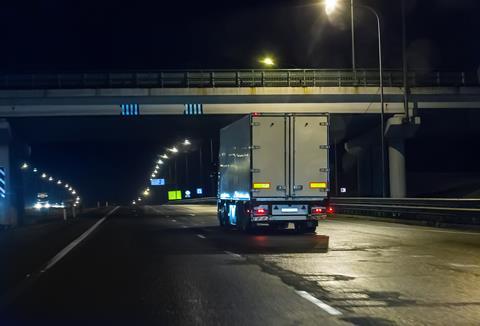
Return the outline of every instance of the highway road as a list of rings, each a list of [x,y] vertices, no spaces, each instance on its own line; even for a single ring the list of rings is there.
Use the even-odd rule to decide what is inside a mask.
[[[480,233],[449,229],[439,229],[337,217],[321,222],[316,235],[295,235],[292,229],[279,233],[249,234],[221,230],[217,225],[214,207],[205,205],[173,205],[111,208],[89,218],[82,218],[68,226],[43,227],[38,231],[0,232],[0,262],[3,271],[0,275],[0,325],[350,325],[475,325],[480,323]]]

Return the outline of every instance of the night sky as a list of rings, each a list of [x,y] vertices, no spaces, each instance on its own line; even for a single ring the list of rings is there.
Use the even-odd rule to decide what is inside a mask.
[[[2,2],[0,6],[0,37],[2,44],[0,55],[0,70],[7,73],[77,71],[104,71],[209,68],[259,68],[259,57],[267,54],[275,57],[279,68],[350,68],[351,60],[349,15],[347,10],[334,18],[328,18],[317,2],[300,0],[186,1],[67,1],[61,0],[39,1],[18,1]],[[218,129],[232,121],[235,117],[195,120],[190,120],[183,117],[142,117],[126,121],[119,118],[37,119],[20,119],[11,122],[18,137],[32,145],[32,161],[52,173],[71,180],[91,200],[129,201],[143,184],[151,166],[152,159],[157,152],[182,137],[194,137],[205,140],[218,135]],[[480,64],[480,43],[477,35],[480,30],[479,0],[407,0],[408,14],[408,51],[409,65],[416,69],[464,70],[476,71]],[[395,68],[401,67],[401,33],[400,0],[362,0],[380,11],[383,21],[385,66]],[[357,58],[359,67],[372,68],[377,67],[375,22],[369,13],[357,10]]]
[[[4,1],[0,7],[0,35],[2,42],[0,57],[1,69],[6,71],[107,70],[181,68],[250,68],[258,65],[259,56],[268,53],[276,57],[280,67],[348,68],[350,61],[350,44],[348,11],[330,20],[318,2],[301,0],[186,1],[66,1],[62,0],[34,1]],[[411,65],[418,68],[447,69],[475,69],[479,66],[480,47],[476,34],[480,29],[478,14],[480,6],[478,0],[406,0],[408,4],[408,43]],[[400,0],[361,0],[376,8],[383,16],[386,67],[399,67],[401,61]],[[376,27],[371,14],[357,10],[358,62],[360,67],[375,67]]]

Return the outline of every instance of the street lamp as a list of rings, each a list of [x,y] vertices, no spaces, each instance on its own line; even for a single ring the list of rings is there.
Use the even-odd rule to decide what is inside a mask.
[[[275,62],[274,62],[273,58],[272,58],[268,56],[260,60],[260,64],[261,63],[266,66],[271,67],[275,66]]]
[[[22,170],[28,169],[29,166],[26,162],[22,164],[21,169],[24,169]]]
[[[165,154],[161,155],[160,157],[164,159],[168,159],[168,156]],[[159,164],[163,164],[163,161],[159,160],[158,162]]]
[[[178,151],[178,150],[175,146],[171,148],[167,148],[167,150],[173,153],[177,153]]]
[[[58,185],[61,185],[62,183],[61,179],[60,181],[59,179],[57,182]]]
[[[385,174],[386,170],[385,163],[386,160],[385,155],[385,142],[384,138],[385,128],[385,122],[384,117],[385,113],[384,96],[383,70],[382,51],[382,41],[381,24],[380,17],[376,10],[369,6],[365,5],[357,5],[356,7],[364,8],[370,12],[375,16],[377,23],[378,51],[379,71],[380,93],[381,117],[381,147],[382,169],[382,193],[383,197],[386,197],[386,193]],[[335,10],[338,4],[337,0],[325,0],[325,10],[327,15],[331,15]]]
[[[187,139],[186,138],[182,144],[185,146],[191,145],[191,142]]]

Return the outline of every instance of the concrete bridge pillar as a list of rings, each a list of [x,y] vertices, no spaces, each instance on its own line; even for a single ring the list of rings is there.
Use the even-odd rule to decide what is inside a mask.
[[[405,140],[405,139],[413,137],[417,130],[421,122],[419,117],[414,118],[408,123],[403,115],[395,115],[387,120],[385,136],[388,140],[389,183],[390,187],[390,198],[405,198],[407,194],[406,173]]]
[[[3,119],[0,122],[0,227],[11,226],[17,224],[17,215],[15,207],[15,195],[12,191],[12,168],[11,164],[12,158],[10,145],[11,141],[11,132],[9,123]]]

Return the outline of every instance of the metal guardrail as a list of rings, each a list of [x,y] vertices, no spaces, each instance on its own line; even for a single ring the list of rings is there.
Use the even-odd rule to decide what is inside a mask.
[[[0,75],[0,89],[6,90],[17,89],[70,89],[93,88],[210,88],[233,87],[331,87],[354,86],[379,86],[379,71],[366,69],[354,71],[348,70],[310,69],[286,69],[254,70],[172,70],[145,72],[117,72],[113,73],[103,72],[44,74],[9,74]],[[480,86],[479,77],[475,72],[445,72],[415,71],[408,74],[409,85],[414,87],[455,86]],[[401,87],[403,83],[403,73],[399,70],[385,70],[384,75],[384,83],[386,87]]]
[[[454,224],[457,225],[480,225],[480,199],[431,198],[408,198],[402,199],[380,198],[330,198],[330,203],[335,209],[337,213],[399,219],[418,221],[423,221],[430,225]]]

